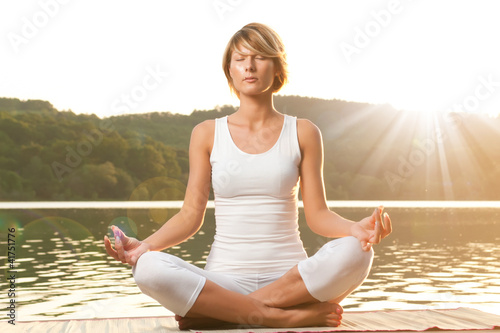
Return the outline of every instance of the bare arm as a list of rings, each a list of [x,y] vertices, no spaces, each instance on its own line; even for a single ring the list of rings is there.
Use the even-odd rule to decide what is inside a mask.
[[[199,230],[203,222],[209,195],[211,174],[211,167],[209,159],[213,141],[214,125],[213,121],[207,121],[198,125],[193,129],[190,142],[189,155],[189,178],[182,209],[168,221],[156,232],[143,241],[149,245],[149,250],[161,250],[172,246],[182,242],[188,239]]]
[[[298,135],[302,158],[300,168],[301,190],[306,220],[308,225],[312,231],[320,235],[331,238],[349,236],[354,236],[360,239],[362,245],[365,250],[369,250],[369,243],[377,243],[391,232],[391,223],[387,214],[384,215],[386,224],[382,223],[382,207],[378,207],[373,214],[357,223],[344,218],[329,209],[327,205],[324,186],[323,171],[323,145],[320,131],[314,124],[307,120],[298,119]]]
[[[112,247],[111,242],[107,236],[104,237],[104,243],[108,254],[117,260],[132,265],[134,265],[142,254],[148,251],[159,251],[185,241],[199,230],[203,222],[210,189],[211,169],[209,158],[213,143],[214,129],[214,121],[205,121],[194,128],[192,132],[189,151],[189,161],[190,165],[189,178],[183,205],[180,211],[169,220],[157,231],[143,241],[139,241],[134,238],[126,236],[120,229],[114,226],[112,227],[115,237],[115,248]]]
[[[354,222],[343,218],[337,214],[329,210],[326,201],[326,196],[324,187],[323,170],[323,145],[320,131],[314,124],[307,120],[298,119],[298,134],[302,157],[300,168],[301,190],[307,224],[317,234],[327,237],[341,237],[350,235],[350,230],[351,226]]]

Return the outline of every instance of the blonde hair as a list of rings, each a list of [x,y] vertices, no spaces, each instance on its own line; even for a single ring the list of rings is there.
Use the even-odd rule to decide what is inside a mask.
[[[229,72],[229,68],[231,63],[231,58],[233,51],[238,52],[238,47],[242,46],[256,54],[267,57],[272,58],[277,69],[277,73],[272,86],[273,92],[278,92],[288,80],[288,66],[286,60],[286,55],[283,42],[276,32],[266,25],[258,23],[251,23],[246,25],[234,34],[228,43],[224,52],[222,66],[230,88],[231,92],[235,93],[239,99],[239,91],[236,90]]]

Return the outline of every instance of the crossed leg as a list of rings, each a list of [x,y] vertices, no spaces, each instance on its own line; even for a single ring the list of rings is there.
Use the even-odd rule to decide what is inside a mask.
[[[184,318],[178,317],[180,329],[215,326],[230,322],[230,323],[260,325],[270,327],[330,326],[339,326],[342,310],[340,306],[336,304],[315,300],[307,291],[304,284],[296,283],[303,292],[296,292],[288,297],[278,289],[270,285],[263,288],[252,294],[244,295],[225,289],[212,282],[207,280],[203,289],[195,302]],[[275,282],[275,286],[286,286],[286,280],[299,276],[296,267]],[[268,298],[268,295],[279,295],[284,295],[276,299]]]
[[[346,238],[339,242],[328,243],[315,255],[302,264],[300,271],[298,264],[280,278],[270,284],[247,295],[244,295],[227,290],[208,280],[195,302],[185,317],[177,316],[180,329],[220,326],[224,322],[261,325],[271,327],[330,326],[338,326],[342,318],[342,308],[337,304],[361,284],[368,274],[374,253],[363,253],[357,240]],[[310,282],[312,277],[317,277],[313,280],[322,280],[327,282],[307,287],[302,275]],[[337,270],[327,266],[333,263],[337,265]],[[323,274],[330,275],[325,281]],[[314,290],[315,298],[311,294],[310,289]]]
[[[257,290],[244,288],[230,276],[204,270],[187,263],[179,258],[160,252],[149,252],[142,255],[133,270],[135,280],[141,291],[157,300],[166,308],[177,314],[180,328],[195,328],[219,321],[240,324],[256,324],[271,327],[330,326],[339,326],[342,310],[338,303],[363,282],[368,274],[373,256],[373,252],[363,252],[359,243],[354,237],[346,237],[327,243],[313,256],[301,262],[275,281]]]

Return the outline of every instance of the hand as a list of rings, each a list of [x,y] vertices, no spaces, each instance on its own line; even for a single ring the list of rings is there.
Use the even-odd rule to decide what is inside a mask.
[[[115,249],[113,249],[110,239],[106,236],[104,236],[104,241],[106,252],[116,260],[120,261],[123,263],[127,263],[131,265],[135,265],[140,256],[144,253],[149,251],[149,245],[144,242],[131,237],[126,236],[118,227],[112,225],[112,229],[115,237]]]
[[[360,221],[352,225],[351,230],[351,234],[357,238],[358,238],[364,251],[370,251],[372,244],[376,244],[380,243],[381,239],[387,237],[392,231],[392,225],[391,220],[388,214],[383,212],[383,207],[381,206],[376,208],[372,215],[363,219]],[[384,218],[382,220],[382,214]]]

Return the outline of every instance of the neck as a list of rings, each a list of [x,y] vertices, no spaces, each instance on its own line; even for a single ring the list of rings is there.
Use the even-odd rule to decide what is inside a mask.
[[[271,116],[275,116],[277,112],[274,107],[273,101],[273,97],[272,92],[268,94],[263,94],[256,96],[240,95],[240,105],[239,109],[237,113],[245,118],[249,121],[254,122],[264,121]]]

